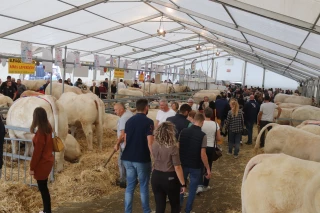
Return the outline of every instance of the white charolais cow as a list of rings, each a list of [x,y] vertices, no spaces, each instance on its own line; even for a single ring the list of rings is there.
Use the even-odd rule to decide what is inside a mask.
[[[44,94],[34,91],[30,90],[27,90],[25,91],[19,96],[22,97],[35,96],[44,95]]]
[[[262,128],[256,139],[255,151],[257,153],[260,146],[260,142],[261,134],[269,127],[273,127],[268,133],[265,139],[264,152],[267,153],[283,153],[295,157],[302,159],[320,162],[320,136],[308,132],[291,126],[280,125],[273,123],[271,123]]]
[[[60,103],[64,106],[67,116],[69,125],[74,126],[76,122],[80,122],[82,126],[84,132],[88,143],[88,149],[91,150],[93,149],[92,140],[93,142],[93,125],[95,125],[96,133],[98,142],[100,149],[102,148],[103,126],[103,116],[105,113],[105,108],[104,104],[99,97],[92,93],[78,95],[72,92],[63,93],[58,101]]]
[[[305,121],[300,124],[301,125],[296,126],[296,128],[301,129],[308,132],[318,135],[320,135],[320,121],[308,120]]]
[[[217,94],[213,93],[209,93],[201,92],[203,93],[198,92],[194,94],[192,98],[193,98],[195,102],[199,102],[204,100],[204,96],[205,97],[207,96],[209,99],[209,101],[215,101],[217,96]]]
[[[79,144],[75,138],[70,134],[68,134],[66,138],[65,144],[67,148],[65,151],[65,157],[64,155],[65,160],[69,161],[71,162],[76,161],[80,158],[81,154],[81,149]]]
[[[292,113],[292,117],[291,115],[292,121],[292,125],[295,126],[296,126],[302,123],[303,121],[308,120],[320,120],[320,108],[315,107],[311,106],[304,106],[296,108],[295,108]]]
[[[253,157],[246,166],[242,182],[241,192],[242,208],[242,213],[320,213],[320,163],[303,160],[283,154],[263,154]]]
[[[146,82],[144,83],[146,84],[142,84],[141,87],[142,90],[150,94],[151,95],[157,94],[161,94],[172,93],[174,90],[172,84],[163,83],[159,84],[152,83]]]
[[[23,80],[21,83],[26,86],[27,90],[38,91],[40,90],[40,86],[41,87],[48,81],[44,80]]]
[[[144,95],[142,90],[135,90],[120,88],[122,89],[119,89],[117,93],[116,98],[125,98],[129,96],[143,97]]]
[[[186,92],[191,92],[191,91],[190,87],[182,85],[177,84],[173,84],[172,86],[173,88],[173,92],[177,93]]]
[[[312,99],[310,98],[305,97],[301,96],[290,95],[282,94],[277,94],[274,99],[274,102],[277,103],[291,103],[303,105],[311,105],[312,103]]]
[[[91,92],[87,86],[85,85],[82,86],[81,89],[79,87],[71,86],[64,84],[64,92],[72,92],[76,94],[82,94],[91,93]],[[62,94],[62,83],[60,83],[54,82],[52,85],[52,93],[51,95],[55,97],[57,99],[59,99]],[[46,95],[50,95],[50,82],[46,88],[45,93]]]
[[[37,96],[21,98],[14,102],[14,103],[9,109],[6,123],[10,126],[30,128],[33,120],[33,113],[36,107],[40,107],[44,108],[47,113],[49,122],[54,129],[58,137],[60,137],[63,143],[65,144],[66,136],[67,138],[68,124],[67,117],[62,104],[58,103],[54,97],[46,95],[40,97]],[[9,134],[10,138],[16,138],[32,140],[34,134],[9,129]],[[63,169],[64,155],[64,151],[60,152],[61,153],[56,153],[55,157],[57,164],[57,171],[61,171]],[[15,155],[17,152],[17,142],[12,142],[12,150]],[[26,147],[25,155],[30,154],[31,142]]]

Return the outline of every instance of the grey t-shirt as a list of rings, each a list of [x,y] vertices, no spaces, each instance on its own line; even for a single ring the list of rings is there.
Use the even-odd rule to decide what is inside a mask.
[[[279,107],[275,104],[271,102],[267,102],[269,103],[263,103],[260,108],[260,112],[262,112],[262,116],[261,120],[264,121],[266,121],[273,122],[274,118],[274,110],[278,108]]]
[[[131,111],[127,110],[119,119],[117,125],[117,137],[119,138],[121,134],[121,130],[124,130],[125,129],[125,125],[128,119],[132,117],[133,115],[133,113]],[[124,144],[122,141],[121,146],[122,150],[124,148]]]

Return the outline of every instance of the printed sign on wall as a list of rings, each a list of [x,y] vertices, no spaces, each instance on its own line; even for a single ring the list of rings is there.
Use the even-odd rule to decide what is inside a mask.
[[[21,59],[23,63],[32,63],[32,44],[28,42],[21,42]]]

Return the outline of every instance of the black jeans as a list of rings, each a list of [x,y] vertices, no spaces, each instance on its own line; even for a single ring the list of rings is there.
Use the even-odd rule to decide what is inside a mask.
[[[179,213],[180,211],[180,183],[178,178],[176,174],[176,172],[162,172],[157,170],[153,170],[151,180],[152,189],[155,197],[156,209],[156,213],[164,213],[166,208],[166,197],[168,196],[171,207],[171,213]]]
[[[207,147],[206,149],[207,159],[208,157],[208,162],[210,169],[211,170],[213,162],[213,156],[214,148],[212,147]],[[210,179],[205,178],[203,174],[207,173],[207,171],[203,164],[202,165],[202,172],[201,179],[199,183],[199,185],[204,185],[202,186],[207,187],[209,184]]]
[[[48,179],[44,180],[37,180],[38,187],[41,194],[44,209],[43,210],[44,213],[52,213],[51,210],[51,200],[47,184],[48,180]]]
[[[260,144],[260,148],[264,147],[265,141],[265,133],[264,131],[261,135]],[[269,121],[262,121],[261,119],[260,124],[260,130],[265,126],[270,123],[273,123]],[[267,127],[268,131],[270,131],[272,127],[268,127],[268,129]]]

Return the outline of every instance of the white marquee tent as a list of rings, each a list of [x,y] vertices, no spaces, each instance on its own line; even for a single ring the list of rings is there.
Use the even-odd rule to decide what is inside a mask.
[[[150,61],[156,63],[174,66],[182,66],[196,58],[199,62],[218,57],[213,53],[221,52],[220,56],[229,55],[297,81],[319,87],[320,67],[320,1],[316,0],[140,0],[9,0],[1,0],[0,9],[0,55],[13,56],[19,56],[21,52],[20,46],[22,41],[27,41],[38,47],[33,54],[41,53],[41,48],[66,47],[71,51],[79,51],[81,55],[81,61],[94,61],[93,53],[107,58],[111,56],[138,62]],[[159,36],[157,32],[162,27],[166,32],[165,37]],[[196,50],[197,45],[203,46],[200,50]]]

